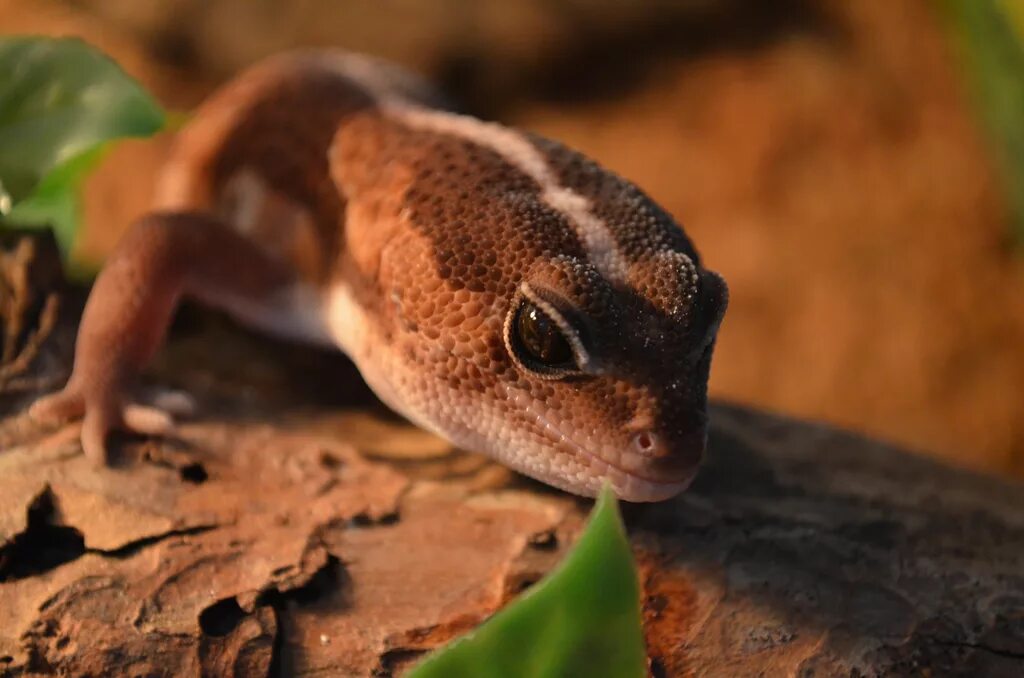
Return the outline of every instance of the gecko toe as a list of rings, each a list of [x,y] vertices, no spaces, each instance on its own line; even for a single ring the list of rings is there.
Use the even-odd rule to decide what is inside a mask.
[[[86,412],[83,422],[81,434],[81,443],[85,457],[98,466],[105,466],[108,462],[106,439],[109,431],[116,426],[109,411],[102,408],[90,408]]]
[[[40,398],[29,408],[28,414],[31,419],[38,423],[46,425],[53,425],[81,417],[84,413],[85,407],[84,399],[76,389],[70,387],[66,387],[60,391]]]
[[[186,392],[179,390],[160,388],[155,388],[143,393],[141,400],[152,407],[175,417],[190,417],[197,411],[197,404],[194,398]]]
[[[173,431],[174,423],[172,417],[160,408],[137,404],[125,405],[122,411],[122,420],[125,428],[144,435],[165,435]]]

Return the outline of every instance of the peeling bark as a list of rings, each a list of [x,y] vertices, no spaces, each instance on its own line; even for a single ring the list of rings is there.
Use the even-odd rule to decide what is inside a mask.
[[[183,423],[173,439],[121,438],[114,468],[94,468],[79,454],[76,425],[41,431],[19,413],[37,389],[54,387],[67,372],[73,323],[27,321],[39,331],[36,351],[1,388],[0,392],[0,675],[395,675],[427,651],[472,628],[553,567],[568,552],[591,504],[531,482],[400,422],[371,398],[351,366],[339,356],[274,343],[243,332],[215,316],[186,309],[150,378],[188,390],[200,400],[202,419]],[[652,675],[1021,675],[1024,671],[1024,492],[1021,487],[963,472],[825,426],[792,421],[737,407],[716,405],[709,460],[691,491],[668,503],[623,507],[642,575],[645,627]]]

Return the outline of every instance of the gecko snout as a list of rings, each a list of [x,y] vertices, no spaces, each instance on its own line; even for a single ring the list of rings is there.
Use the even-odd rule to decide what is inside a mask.
[[[689,470],[696,466],[702,457],[706,443],[705,429],[699,429],[682,436],[669,436],[651,429],[645,429],[633,434],[630,440],[632,449],[643,465],[653,470],[660,470],[670,475],[672,471]]]
[[[678,479],[692,476],[700,462],[706,446],[706,428],[698,426],[692,430],[676,433],[648,428],[643,428],[634,432],[628,441],[633,458],[628,470],[650,478],[667,478]]]

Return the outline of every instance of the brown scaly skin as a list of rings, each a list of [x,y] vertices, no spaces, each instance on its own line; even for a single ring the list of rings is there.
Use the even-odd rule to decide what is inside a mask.
[[[513,468],[571,492],[593,496],[607,478],[624,500],[651,501],[672,497],[691,482],[706,442],[706,387],[714,339],[728,299],[723,279],[706,269],[680,227],[636,187],[558,143],[439,110],[439,98],[413,77],[379,62],[335,52],[308,52],[277,57],[243,75],[209,100],[181,136],[162,183],[159,210],[136,225],[98,278],[83,317],[73,375],[62,392],[35,403],[31,413],[41,419],[84,415],[83,448],[96,461],[105,459],[105,433],[116,426],[157,433],[170,426],[166,414],[130,403],[132,381],[161,342],[179,295],[193,295],[271,332],[337,345],[349,354],[378,396],[407,417],[462,446],[492,455]]]

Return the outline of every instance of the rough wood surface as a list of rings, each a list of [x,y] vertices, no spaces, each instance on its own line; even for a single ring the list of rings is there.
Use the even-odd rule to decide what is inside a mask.
[[[0,409],[0,675],[391,675],[488,616],[559,561],[577,536],[591,504],[513,475],[479,456],[457,450],[391,416],[369,395],[350,364],[339,356],[278,344],[250,335],[217,317],[186,309],[150,378],[191,391],[203,413],[169,440],[121,439],[116,467],[95,469],[80,454],[74,425],[43,432],[18,413],[32,397],[30,386],[49,389],[66,374],[75,313],[66,311],[53,323],[21,294],[47,300],[54,277],[40,274],[53,251],[35,241],[30,246],[7,244],[0,279],[34,283],[4,287],[2,309],[37,309],[28,314],[5,310],[4,327],[18,326],[16,346],[3,354],[10,367],[33,341],[33,355],[5,373]],[[651,673],[655,676],[836,675],[1024,675],[1024,488],[962,472],[834,429],[720,404],[713,411],[712,455],[692,490],[670,503],[623,507],[640,567]]]

